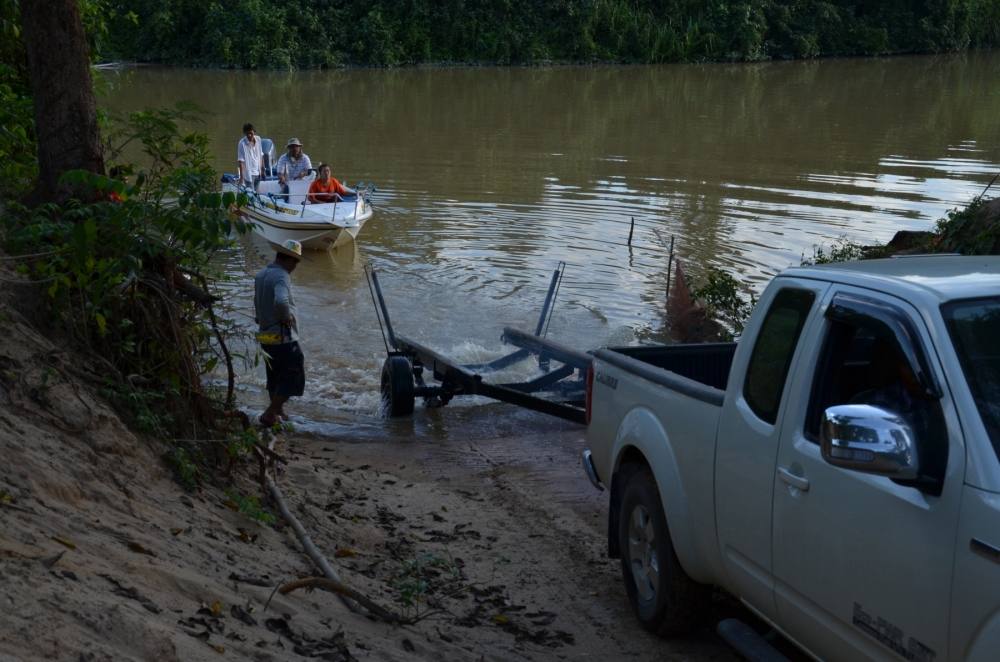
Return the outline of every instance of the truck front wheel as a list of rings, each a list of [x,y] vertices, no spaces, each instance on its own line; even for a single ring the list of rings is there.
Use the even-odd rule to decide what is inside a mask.
[[[701,624],[710,598],[710,588],[695,582],[685,573],[676,556],[654,478],[647,467],[636,467],[625,474],[618,520],[618,531],[623,577],[629,600],[637,617],[645,629],[665,637],[680,635],[691,631]]]

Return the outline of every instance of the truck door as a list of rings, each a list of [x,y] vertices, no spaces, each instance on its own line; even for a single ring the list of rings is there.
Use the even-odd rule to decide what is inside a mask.
[[[805,643],[814,655],[827,659],[899,658],[918,661],[946,659],[951,578],[965,460],[962,433],[927,328],[914,307],[899,299],[862,289],[835,287],[827,294],[823,324],[814,325],[801,344],[816,349],[815,357],[804,357],[792,378],[774,480],[773,559],[778,620],[789,635]],[[827,463],[818,444],[824,412],[829,406],[865,403],[896,414],[912,433],[918,475],[905,481]]]
[[[778,448],[782,402],[788,398],[786,379],[800,349],[799,339],[809,323],[818,321],[812,310],[817,308],[829,284],[820,281],[779,277],[757,305],[766,312],[761,323],[740,340],[741,347],[752,347],[751,351],[737,351],[730,373],[731,377],[717,435],[716,464],[716,515],[719,544],[730,590],[752,607],[770,619],[774,617],[773,582],[771,576],[771,514],[774,469]]]

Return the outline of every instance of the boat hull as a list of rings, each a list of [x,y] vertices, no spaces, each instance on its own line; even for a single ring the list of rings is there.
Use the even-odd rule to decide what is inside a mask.
[[[248,203],[237,210],[238,215],[252,226],[254,231],[272,244],[279,245],[290,239],[300,242],[305,250],[330,250],[354,242],[365,224],[373,215],[371,204],[365,197],[334,203],[293,206],[272,193],[268,195],[250,194]],[[222,189],[236,191],[236,186],[227,183]],[[298,195],[292,198],[304,200],[304,196]],[[304,182],[292,182],[293,186]]]
[[[363,215],[352,223],[341,225],[330,223],[314,223],[283,220],[252,207],[246,207],[239,211],[240,216],[252,225],[254,231],[272,244],[280,244],[287,240],[292,239],[301,243],[304,249],[313,250],[326,250],[336,248],[355,241],[363,226],[371,217],[371,213]]]

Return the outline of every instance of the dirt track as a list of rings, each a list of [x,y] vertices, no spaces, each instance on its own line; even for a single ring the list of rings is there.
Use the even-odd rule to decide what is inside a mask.
[[[542,425],[550,429],[540,435],[428,442],[417,440],[385,442],[298,438],[293,446],[300,455],[289,470],[289,483],[312,495],[337,492],[330,483],[348,475],[357,494],[343,494],[334,510],[340,517],[365,516],[378,522],[379,533],[349,541],[361,553],[345,565],[360,570],[370,566],[369,554],[381,560],[377,565],[391,568],[410,559],[443,559],[445,566],[461,565],[462,581],[435,586],[422,597],[424,609],[437,603],[451,613],[434,618],[434,628],[419,626],[427,653],[442,639],[454,641],[476,656],[536,659],[730,659],[730,653],[707,631],[687,641],[663,642],[640,629],[630,613],[621,584],[618,562],[605,558],[606,495],[593,490],[581,472],[579,454],[583,447],[582,431],[571,426]],[[317,499],[304,517],[330,537],[326,545],[338,545],[336,530],[321,522],[322,501]],[[472,588],[448,599],[449,588],[464,583]],[[314,471],[306,459],[332,471]],[[372,518],[370,503],[385,510]]]

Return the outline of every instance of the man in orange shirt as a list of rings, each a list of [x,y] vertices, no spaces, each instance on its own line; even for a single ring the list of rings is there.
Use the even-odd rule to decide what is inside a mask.
[[[319,165],[317,178],[313,181],[309,188],[308,201],[314,204],[333,202],[342,199],[342,196],[356,193],[354,190],[344,186],[336,179],[331,176],[331,169],[329,165],[324,163]]]

